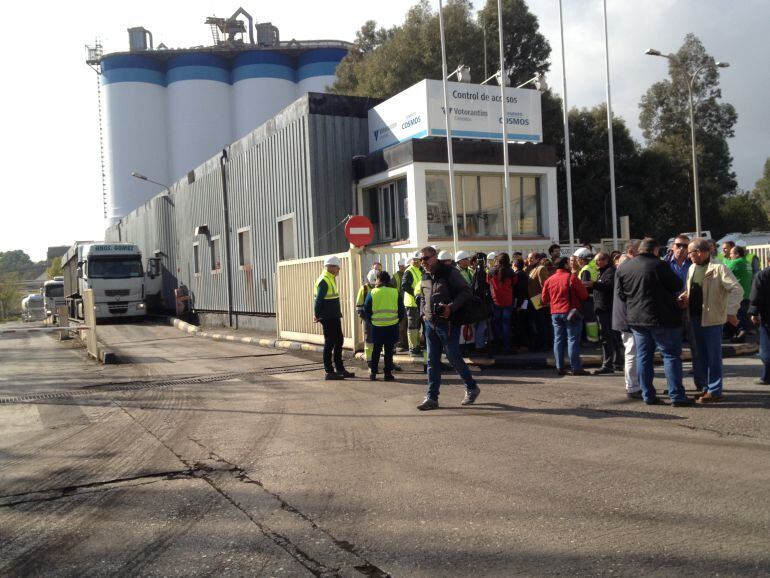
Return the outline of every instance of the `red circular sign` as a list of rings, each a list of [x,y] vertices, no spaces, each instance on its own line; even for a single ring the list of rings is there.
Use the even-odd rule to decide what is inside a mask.
[[[345,226],[345,235],[348,241],[357,247],[361,247],[369,244],[373,240],[374,232],[373,226],[371,222],[366,216],[356,215],[349,218]]]

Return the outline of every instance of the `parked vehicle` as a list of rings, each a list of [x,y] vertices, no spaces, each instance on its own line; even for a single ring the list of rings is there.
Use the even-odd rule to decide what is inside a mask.
[[[45,320],[45,312],[44,297],[40,294],[29,294],[21,301],[22,316],[22,320],[26,322],[37,321]]]
[[[45,308],[45,315],[55,323],[57,320],[57,307],[65,305],[64,290],[64,278],[63,277],[54,277],[54,279],[45,282],[41,291],[44,298]]]
[[[63,256],[64,278],[64,295],[71,318],[84,319],[83,302],[84,292],[89,289],[93,291],[95,313],[96,319],[135,317],[143,317],[146,313],[146,281],[141,252],[136,245],[128,243],[77,242]],[[158,265],[153,264],[149,269],[156,270]]]

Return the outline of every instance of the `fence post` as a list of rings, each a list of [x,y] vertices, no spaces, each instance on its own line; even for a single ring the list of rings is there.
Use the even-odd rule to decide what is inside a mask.
[[[363,350],[363,338],[360,320],[356,314],[356,298],[360,283],[361,275],[361,250],[351,244],[349,251],[349,279],[351,307],[351,319],[349,320],[354,352]]]
[[[94,307],[95,301],[92,289],[84,290],[83,299],[83,308],[86,328],[86,345],[88,353],[95,359],[99,359],[96,330],[96,319]]]

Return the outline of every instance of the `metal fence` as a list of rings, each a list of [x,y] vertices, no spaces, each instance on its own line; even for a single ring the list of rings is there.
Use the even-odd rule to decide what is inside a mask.
[[[767,267],[770,263],[770,244],[765,244],[763,245],[752,245],[747,247],[747,251],[748,251],[757,255],[760,261],[760,269]]]

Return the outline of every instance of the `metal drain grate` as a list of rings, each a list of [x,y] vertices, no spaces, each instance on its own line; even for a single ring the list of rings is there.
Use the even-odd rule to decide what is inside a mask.
[[[271,368],[260,370],[202,376],[195,376],[172,379],[147,381],[138,381],[118,383],[92,385],[77,389],[48,392],[11,397],[0,398],[0,404],[22,403],[40,400],[57,399],[95,395],[111,392],[130,391],[186,385],[207,384],[245,377],[257,377],[261,376],[315,371],[323,369],[323,364],[314,363],[305,365]]]

